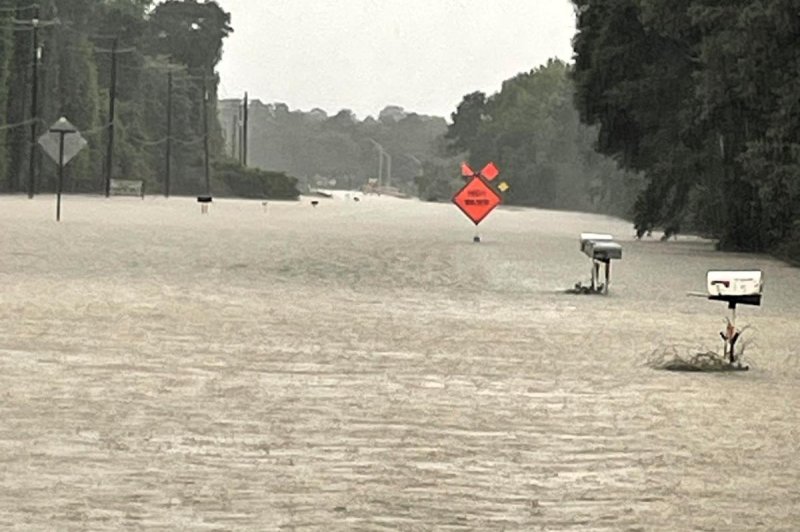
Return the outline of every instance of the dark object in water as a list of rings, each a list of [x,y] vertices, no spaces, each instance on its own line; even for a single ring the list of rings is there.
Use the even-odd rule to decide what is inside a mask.
[[[360,200],[360,198],[359,197],[355,197],[352,199],[356,202],[359,202]]]
[[[673,350],[668,350],[663,352],[660,356],[654,356],[649,365],[655,369],[683,372],[713,372],[748,371],[750,367],[739,362],[732,363],[728,361],[726,356],[721,356],[714,352],[700,352],[685,356],[681,356]]]
[[[604,295],[604,285],[602,284],[599,285],[594,289],[590,286],[577,282],[573,288],[565,290],[565,293],[569,294],[584,295]]]
[[[473,242],[476,243],[480,243],[481,241],[480,237],[477,234],[475,237],[474,235]]]
[[[745,365],[728,363],[714,366],[697,366],[681,360],[677,360],[667,364],[660,369],[668,371],[685,372],[715,372],[738,371],[749,371],[749,366]]]

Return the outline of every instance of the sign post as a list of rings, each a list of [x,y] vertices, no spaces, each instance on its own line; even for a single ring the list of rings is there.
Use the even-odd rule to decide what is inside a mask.
[[[494,164],[490,162],[479,172],[474,172],[465,162],[461,166],[462,175],[469,181],[454,195],[452,202],[477,226],[493,210],[502,203],[502,199],[489,183],[499,175],[499,171]],[[476,233],[473,242],[480,243],[480,236]]]
[[[40,137],[38,142],[49,156],[58,164],[59,168],[57,187],[56,221],[60,221],[61,203],[61,196],[63,188],[63,169],[66,164],[86,146],[87,142],[80,134],[77,129],[64,117],[62,117],[50,127],[49,131]],[[66,135],[74,135],[69,137]]]

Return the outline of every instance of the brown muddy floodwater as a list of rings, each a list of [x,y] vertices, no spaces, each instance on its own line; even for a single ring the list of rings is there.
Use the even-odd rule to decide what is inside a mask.
[[[800,271],[764,256],[716,253],[709,243],[686,237],[673,242],[633,241],[629,224],[602,216],[520,209],[498,209],[479,228],[483,243],[472,244],[473,226],[454,206],[369,196],[355,203],[341,195],[312,208],[308,202],[288,203],[217,200],[206,217],[193,199],[64,198],[61,224],[55,224],[53,198],[0,197],[0,528],[16,530],[120,529],[177,530],[800,530]],[[719,348],[725,305],[685,294],[704,290],[706,269],[764,269],[766,282],[763,307],[740,307],[738,323],[747,325],[749,372],[681,373],[653,370],[644,363],[655,350],[700,351]],[[580,231],[613,232],[625,247],[608,298],[559,293],[589,276],[589,261],[577,250]]]

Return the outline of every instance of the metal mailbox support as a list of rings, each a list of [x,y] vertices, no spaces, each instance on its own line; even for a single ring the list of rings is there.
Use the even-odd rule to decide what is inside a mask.
[[[590,288],[592,292],[598,292],[602,290],[602,293],[607,294],[610,283],[611,273],[611,260],[620,260],[622,257],[622,246],[613,241],[613,237],[607,234],[591,233],[582,233],[580,236],[580,250],[592,260],[591,279],[591,284]],[[604,271],[601,277],[601,265],[604,265]]]
[[[730,311],[730,316],[727,320],[727,326],[725,331],[719,333],[724,342],[723,354],[732,365],[735,361],[735,345],[741,333],[736,327],[736,307],[740,304],[745,305],[760,306],[762,297],[763,285],[763,272],[758,270],[750,271],[707,271],[707,291],[709,300],[726,302]]]
[[[207,214],[209,209],[210,204],[214,201],[211,195],[202,195],[197,197],[197,201],[201,206],[201,214]]]

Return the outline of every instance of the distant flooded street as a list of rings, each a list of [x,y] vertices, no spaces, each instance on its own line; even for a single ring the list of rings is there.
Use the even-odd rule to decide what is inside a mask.
[[[64,197],[61,224],[54,223],[55,199],[0,196],[0,529],[329,530],[798,530],[800,520],[800,271],[765,256],[719,253],[707,242],[688,237],[634,241],[631,224],[607,217],[544,210],[498,209],[480,225],[481,244],[473,244],[474,226],[452,205],[368,196],[357,202],[340,194],[312,208],[308,200],[292,203],[216,199],[205,217],[194,199]],[[763,269],[765,288],[763,307],[739,307],[750,371],[712,374],[657,371],[644,364],[656,349],[720,350],[726,305],[686,295],[704,289],[707,269]],[[577,249],[581,231],[611,232],[624,247],[624,259],[615,263],[608,297],[569,296],[562,291],[589,278],[589,260]]]

